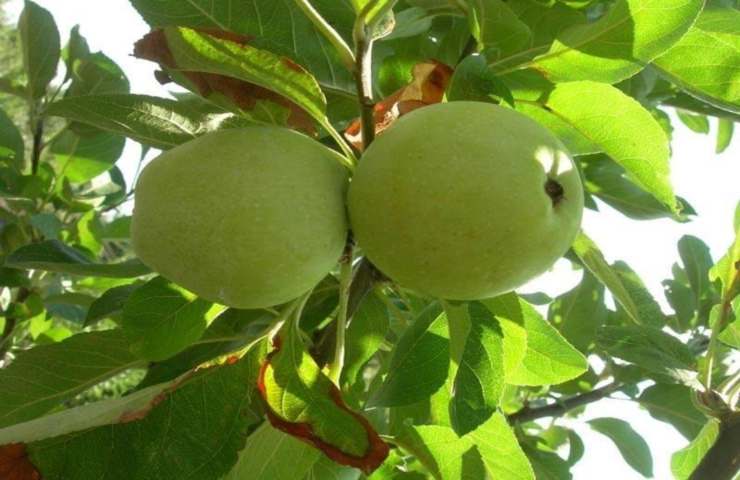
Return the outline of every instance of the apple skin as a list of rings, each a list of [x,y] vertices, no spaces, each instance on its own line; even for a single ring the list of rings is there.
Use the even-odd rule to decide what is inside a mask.
[[[513,110],[487,103],[460,101],[424,107],[403,116],[372,143],[363,156],[352,180],[348,196],[350,220],[355,239],[370,260],[383,272],[402,286],[436,297],[454,300],[469,300],[487,298],[512,290],[545,271],[566,252],[579,230],[583,206],[583,191],[579,174],[562,143],[538,123]]]
[[[302,134],[284,128],[256,126],[247,128],[224,130],[205,135],[166,152],[146,166],[136,186],[132,233],[134,251],[144,263],[164,277],[208,300],[236,308],[259,308],[280,304],[295,298],[310,289],[328,273],[338,260],[345,244],[348,229],[345,204],[348,176],[336,153]]]

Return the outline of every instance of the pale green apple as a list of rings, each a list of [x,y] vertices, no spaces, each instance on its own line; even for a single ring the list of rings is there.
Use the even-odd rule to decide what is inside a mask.
[[[158,273],[208,300],[239,308],[256,308],[279,304],[297,297],[311,288],[330,271],[340,257],[347,235],[345,196],[348,178],[338,154],[302,134],[284,128],[255,126],[249,128],[225,130],[205,135],[166,152],[147,165],[137,183],[132,228],[133,247],[140,259]]]
[[[583,206],[583,193],[579,174],[563,145],[547,129],[516,111],[491,104],[475,102],[452,102],[421,108],[399,119],[366,150],[351,182],[348,201],[351,224],[356,241],[371,261],[383,272],[402,286],[440,298],[466,300],[486,298],[512,290],[545,271],[569,248],[579,229]]]

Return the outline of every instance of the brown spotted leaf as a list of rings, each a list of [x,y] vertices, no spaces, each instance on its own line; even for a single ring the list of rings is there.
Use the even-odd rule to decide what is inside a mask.
[[[413,81],[376,104],[374,108],[375,130],[376,134],[380,134],[398,118],[416,109],[442,101],[446,90],[452,76],[453,69],[446,65],[434,60],[430,60],[414,66],[412,72]],[[363,149],[361,134],[361,121],[357,118],[345,130],[344,135],[351,144],[359,150]]]
[[[218,30],[197,30],[174,27],[168,27],[152,31],[135,44],[134,55],[139,58],[157,62],[164,71],[156,73],[160,83],[174,81],[209,100],[224,107],[247,115],[257,121],[286,125],[313,134],[315,130],[315,121],[321,123],[325,120],[326,100],[316,80],[303,68],[287,58],[250,46],[251,37]]]
[[[389,447],[380,438],[366,418],[348,408],[342,399],[339,389],[323,373],[303,345],[294,321],[284,327],[274,342],[274,349],[267,357],[260,372],[258,388],[267,406],[267,416],[274,427],[302,440],[320,450],[335,462],[360,469],[366,473],[370,473],[380,466],[388,455]]]
[[[0,479],[5,480],[40,480],[41,476],[34,466],[29,460],[27,454],[26,445],[17,443],[3,446],[0,446]]]

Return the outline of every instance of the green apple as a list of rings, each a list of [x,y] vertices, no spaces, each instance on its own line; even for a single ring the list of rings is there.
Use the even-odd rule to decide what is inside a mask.
[[[340,257],[347,235],[345,200],[348,177],[338,154],[302,134],[284,128],[255,126],[249,128],[225,130],[205,135],[166,152],[147,165],[137,182],[132,227],[133,248],[140,259],[158,273],[206,299],[237,308],[256,308],[280,304],[297,297],[311,288],[330,271]]]
[[[351,182],[348,201],[351,226],[356,240],[367,256],[380,270],[403,286],[440,298],[463,300],[487,298],[516,288],[549,268],[570,246],[579,229],[583,206],[583,192],[579,174],[565,148],[547,129],[516,111],[491,104],[460,101],[421,108],[399,119],[366,150]]]

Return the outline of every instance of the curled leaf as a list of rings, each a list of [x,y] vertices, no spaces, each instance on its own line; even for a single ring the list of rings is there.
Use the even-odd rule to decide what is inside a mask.
[[[310,115],[298,105],[281,95],[259,85],[235,77],[209,72],[205,63],[202,70],[195,69],[192,65],[188,65],[174,53],[166,29],[155,29],[136,42],[134,48],[134,56],[158,63],[164,70],[155,74],[160,83],[164,84],[174,81],[197,93],[205,98],[228,108],[240,110],[260,118],[267,116],[276,123],[282,123],[310,134],[316,134],[315,125]],[[237,45],[244,54],[259,53],[258,49],[248,46],[253,37],[214,29],[196,29],[197,34],[212,40],[222,41]],[[279,61],[281,65],[295,72],[304,73],[303,67],[282,56]],[[276,120],[275,117],[283,114],[287,114],[287,118]]]
[[[374,106],[375,132],[379,134],[389,127],[396,119],[416,109],[442,101],[445,92],[452,76],[453,69],[442,63],[434,60],[430,60],[414,66],[412,72],[413,80],[408,84]],[[357,118],[347,128],[344,133],[345,137],[358,151],[363,149],[361,134],[361,121]]]
[[[327,457],[340,464],[355,467],[369,474],[383,463],[389,452],[389,447],[379,436],[366,418],[348,408],[341,397],[340,391],[321,370],[305,349],[295,328],[289,324],[282,334],[273,341],[274,350],[265,359],[258,378],[258,389],[267,406],[266,411],[269,420],[273,426],[321,450]]]
[[[0,477],[4,480],[41,480],[41,476],[28,458],[25,444],[16,443],[3,446],[0,446]]]

